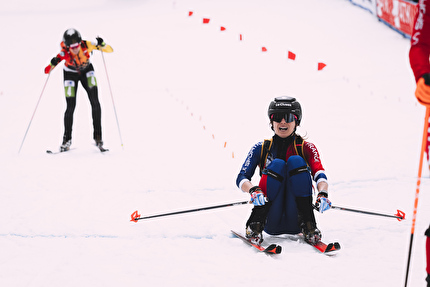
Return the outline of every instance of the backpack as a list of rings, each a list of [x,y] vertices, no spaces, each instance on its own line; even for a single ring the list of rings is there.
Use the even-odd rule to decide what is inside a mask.
[[[258,165],[260,170],[260,176],[262,176],[263,171],[265,167],[265,164],[267,159],[268,153],[272,145],[272,140],[274,139],[265,139],[262,146],[260,158],[260,161]],[[306,162],[306,163],[309,167],[309,165],[304,155],[304,149],[303,151],[304,142],[303,138],[299,137],[295,137],[294,142],[294,147],[297,155],[301,156]]]

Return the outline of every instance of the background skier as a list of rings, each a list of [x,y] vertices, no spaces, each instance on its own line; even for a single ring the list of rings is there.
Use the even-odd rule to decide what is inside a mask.
[[[79,32],[74,29],[69,29],[64,32],[60,53],[56,56],[52,58],[50,63],[45,69],[46,74],[50,73],[62,60],[65,60],[64,71],[64,86],[67,105],[64,117],[64,131],[63,140],[59,151],[66,151],[70,149],[72,136],[73,115],[76,105],[76,100],[78,85],[79,81],[86,91],[92,108],[93,130],[93,137],[97,146],[104,152],[102,136],[101,117],[101,109],[98,97],[98,92],[97,83],[93,66],[90,61],[90,53],[94,50],[100,50],[104,52],[113,52],[112,48],[104,42],[102,38],[97,37],[97,43],[93,43],[89,41],[83,40]]]
[[[296,133],[296,129],[300,124],[302,117],[302,111],[301,106],[295,98],[289,97],[277,97],[269,104],[268,114],[271,126],[275,134],[270,141],[266,140],[258,143],[252,147],[237,177],[236,184],[241,190],[250,194],[254,207],[246,224],[246,236],[255,242],[262,243],[262,230],[271,235],[286,234],[295,234],[302,232],[306,241],[314,245],[321,240],[321,232],[317,227],[312,204],[312,193],[313,187],[311,175],[316,183],[318,192],[317,203],[321,212],[331,208],[328,199],[328,187],[327,178],[317,149],[314,144],[304,141],[302,137]],[[251,179],[257,166],[259,165],[261,178],[258,186],[252,184]]]

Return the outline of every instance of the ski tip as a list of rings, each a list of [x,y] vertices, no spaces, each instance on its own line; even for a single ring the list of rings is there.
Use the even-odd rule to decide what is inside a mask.
[[[326,249],[325,249],[324,253],[329,253],[340,250],[341,248],[340,244],[337,242],[333,242],[335,243],[330,243],[328,244]]]
[[[280,254],[282,251],[282,246],[274,244],[271,244],[271,245],[267,247],[264,251],[265,252],[271,254]]]
[[[54,153],[50,150],[46,150],[46,153],[50,154]]]

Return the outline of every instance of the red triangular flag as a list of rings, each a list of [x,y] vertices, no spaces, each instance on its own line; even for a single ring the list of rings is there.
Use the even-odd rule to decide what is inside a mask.
[[[319,62],[318,65],[318,71],[322,70],[325,66],[326,68],[326,64]]]
[[[225,27],[221,26],[220,30],[223,31],[227,30],[226,29]]]
[[[294,52],[288,51],[288,59],[295,60],[296,58],[296,54],[292,53]]]
[[[210,20],[209,18],[203,18],[203,24],[207,24],[211,21]]]
[[[189,16],[192,16],[193,15],[193,11],[189,11]]]
[[[262,52],[267,52],[267,48],[266,47],[262,47]]]

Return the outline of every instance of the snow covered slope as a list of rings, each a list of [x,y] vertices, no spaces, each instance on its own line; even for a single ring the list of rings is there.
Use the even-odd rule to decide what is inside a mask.
[[[307,1],[254,0],[92,1],[75,0],[72,6],[49,0],[38,2],[20,0],[0,6],[0,35],[3,40],[0,57],[0,130],[0,286],[248,286],[252,284],[274,286],[399,286],[403,284],[409,241],[424,112],[413,96],[415,85],[408,61],[409,42],[378,21],[369,13],[341,0]],[[136,210],[143,215],[245,200],[249,197],[235,187],[235,177],[248,151],[254,143],[272,135],[266,115],[269,102],[278,95],[295,95],[302,103],[304,114],[300,132],[319,147],[330,182],[330,199],[336,205],[395,214],[397,209],[405,211],[407,220],[400,221],[332,210],[317,217],[324,239],[341,241],[343,249],[336,257],[327,257],[298,242],[282,240],[283,253],[275,257],[258,254],[230,234],[230,229],[242,230],[251,209],[249,205],[133,223],[129,216]],[[114,48],[114,54],[103,54],[111,86],[123,142],[122,149],[102,55],[96,51],[93,55],[102,106],[104,141],[110,152],[102,154],[93,146],[89,103],[83,88],[79,88],[71,152],[53,156],[45,153],[45,149],[57,149],[61,143],[63,128],[62,119],[65,106],[60,65],[52,72],[22,149],[18,151],[47,77],[42,70],[58,51],[63,32],[70,27],[77,28],[85,39],[93,40],[98,35]],[[424,232],[430,222],[429,173],[424,168],[409,286],[423,286],[425,275]],[[297,54],[295,62],[287,59],[287,50]],[[328,64],[322,71],[317,71],[317,62]],[[209,24],[202,24],[202,18],[210,18]]]

